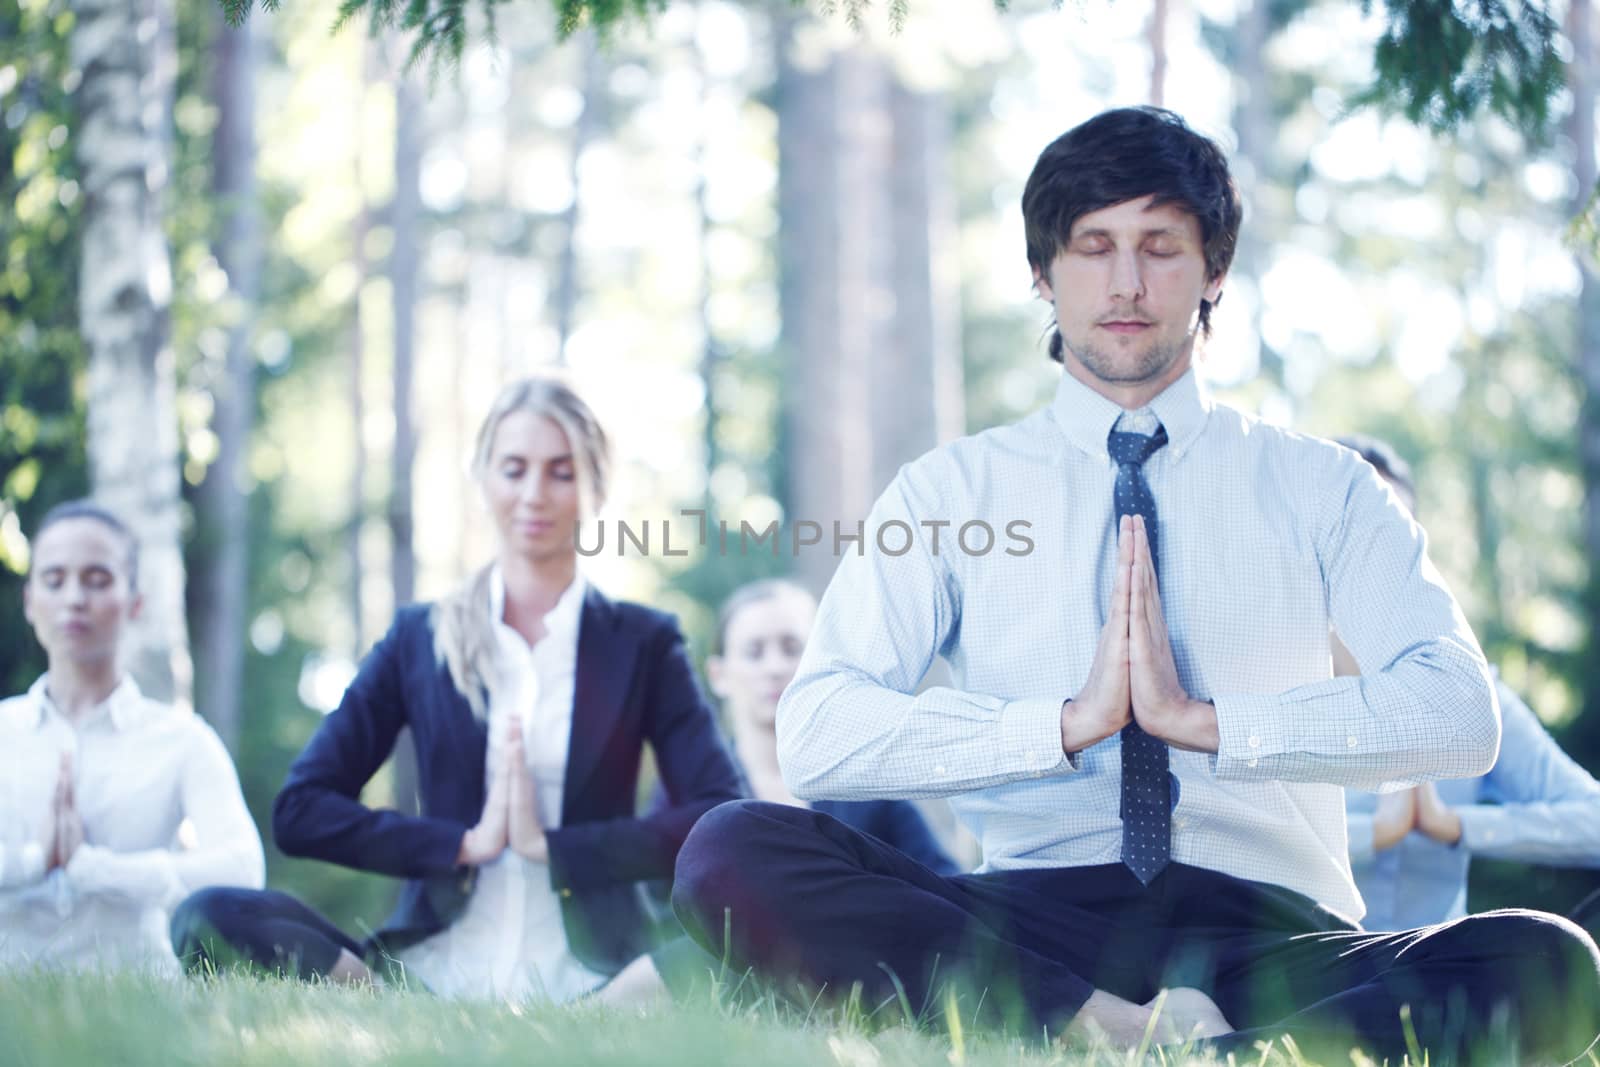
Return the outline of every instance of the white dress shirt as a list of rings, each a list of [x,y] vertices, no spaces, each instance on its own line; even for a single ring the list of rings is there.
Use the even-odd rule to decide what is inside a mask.
[[[559,897],[551,884],[548,864],[531,862],[509,849],[480,869],[474,891],[458,921],[433,936],[398,953],[399,960],[433,992],[444,997],[565,1002],[601,986],[607,977],[584,966],[568,948]],[[544,619],[545,636],[531,649],[519,634],[503,622],[505,588],[498,567],[491,575],[491,609],[497,643],[498,677],[490,689],[486,783],[499,777],[510,720],[520,717],[526,762],[536,786],[541,822],[546,827],[559,827],[572,718],[578,641],[586,582],[579,574]]]
[[[46,674],[24,695],[0,702],[0,967],[124,968],[176,975],[179,969],[167,934],[170,911],[188,895],[206,886],[262,887],[265,862],[259,834],[243,799],[233,763],[212,728],[194,714],[144,698],[131,678],[125,678],[105,701],[75,723],[61,714],[51,697]],[[51,812],[62,754],[71,752],[76,804],[85,837],[66,866],[45,876],[43,831]]]
[[[1353,919],[1364,911],[1347,859],[1343,787],[1480,774],[1493,762],[1500,731],[1487,665],[1465,619],[1425,552],[1425,535],[1368,465],[1340,446],[1269,425],[1213,402],[1191,369],[1149,405],[1170,439],[1143,467],[1159,516],[1159,587],[1179,679],[1192,698],[1214,700],[1221,742],[1217,754],[1170,751],[1177,786],[1171,833],[1173,860],[1296,890]],[[777,725],[780,759],[791,790],[807,799],[945,796],[982,845],[985,870],[1105,864],[1121,859],[1120,738],[1115,735],[1068,759],[1062,752],[1060,708],[1085,682],[1109,605],[1117,555],[1107,435],[1124,412],[1065,373],[1052,404],[1027,419],[940,447],[903,468],[875,505],[860,556],[849,547],[826,593],[799,670],[780,704]],[[1363,676],[1332,678],[1329,621],[1351,644]],[[875,531],[896,519],[917,531],[910,551],[894,557],[878,547]],[[956,541],[962,525],[983,519],[998,535],[988,555],[968,554]],[[935,654],[948,660],[953,686],[915,691]],[[1015,521],[1025,521],[1031,552],[1004,531]],[[897,549],[905,538],[893,528],[883,541]],[[967,543],[984,547],[976,527]]]

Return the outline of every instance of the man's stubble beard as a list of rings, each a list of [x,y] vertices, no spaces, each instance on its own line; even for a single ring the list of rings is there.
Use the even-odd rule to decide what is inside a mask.
[[[1122,385],[1140,384],[1156,379],[1166,372],[1181,355],[1182,343],[1159,342],[1146,351],[1130,366],[1105,350],[1085,341],[1071,342],[1062,336],[1063,345],[1091,375],[1100,381]]]

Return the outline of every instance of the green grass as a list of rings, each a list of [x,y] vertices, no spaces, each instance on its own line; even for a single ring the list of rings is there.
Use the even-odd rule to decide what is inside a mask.
[[[416,992],[312,986],[239,975],[174,983],[129,976],[70,976],[39,973],[0,977],[0,1065],[86,1065],[347,1065],[595,1065],[787,1067],[1122,1067],[1139,1063],[1178,1065],[1216,1064],[1216,1059],[1154,1049],[1142,1059],[1103,1047],[1055,1046],[975,1033],[945,1013],[917,1028],[882,1021],[856,1007],[802,1011],[768,998],[735,1009],[715,1002],[629,1011],[584,1004],[562,1008],[450,1003]],[[1291,1049],[1274,1048],[1233,1062],[1268,1067],[1311,1067]],[[1369,1060],[1347,1058],[1318,1067],[1360,1067]]]

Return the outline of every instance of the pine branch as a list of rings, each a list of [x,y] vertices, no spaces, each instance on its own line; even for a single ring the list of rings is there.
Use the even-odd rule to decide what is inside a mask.
[[[1374,49],[1375,80],[1354,102],[1359,106],[1374,106],[1402,114],[1410,121],[1440,132],[1449,132],[1485,110],[1511,121],[1537,142],[1548,133],[1551,102],[1564,83],[1565,65],[1557,51],[1558,27],[1545,0],[1357,0],[1365,13],[1380,5],[1386,26]],[[414,35],[410,64],[427,61],[435,74],[458,63],[469,41],[468,8],[475,4],[493,41],[496,6],[509,0],[340,0],[335,28],[364,13],[374,33],[396,26]],[[630,16],[647,20],[665,8],[667,0],[548,0],[554,7],[559,35],[564,39],[587,24],[602,33]],[[841,12],[849,25],[860,30],[875,0],[810,0],[826,18]],[[231,24],[247,19],[258,0],[218,0]],[[910,16],[911,0],[883,0],[891,27],[898,31]],[[281,0],[259,0],[262,9],[275,10]],[[993,0],[997,9],[1005,11],[1010,0]]]
[[[1548,132],[1551,100],[1564,84],[1564,65],[1556,49],[1557,24],[1543,3],[1487,0],[1390,0],[1386,12],[1386,27],[1374,49],[1375,82],[1357,98],[1357,103],[1399,112],[1413,122],[1443,133],[1452,130],[1485,109],[1512,122],[1537,141]],[[1370,10],[1371,0],[1363,0],[1363,10]]]

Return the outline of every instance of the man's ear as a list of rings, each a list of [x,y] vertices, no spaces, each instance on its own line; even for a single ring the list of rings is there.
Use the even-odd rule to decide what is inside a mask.
[[[1054,298],[1047,272],[1035,265],[1032,269],[1034,288],[1042,300],[1053,303]]]
[[[1202,294],[1203,298],[1209,303],[1214,305],[1219,302],[1227,276],[1225,272],[1208,282]]]
[[[722,699],[728,699],[725,672],[725,662],[721,656],[712,655],[706,659],[706,672],[708,684],[715,695]]]
[[[133,595],[128,608],[128,620],[133,621],[138,620],[142,612],[144,601],[142,594],[135,592]]]

